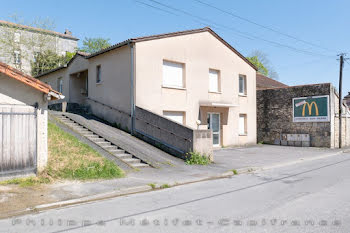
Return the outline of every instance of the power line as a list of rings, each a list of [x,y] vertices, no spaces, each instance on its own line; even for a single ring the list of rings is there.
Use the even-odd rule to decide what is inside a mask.
[[[213,21],[203,17],[197,16],[181,9],[176,8],[166,4],[159,2],[155,0],[149,0],[149,1],[177,12],[179,12],[192,18],[195,18],[205,22],[210,22],[208,23],[213,24],[226,29],[229,30],[233,31],[237,33],[241,36],[250,39],[252,38],[266,42],[278,47],[282,47],[287,48],[296,52],[297,52],[309,55],[317,56],[330,57],[335,57],[333,56],[327,55],[301,49],[296,48],[292,46],[269,40],[256,36],[246,32],[241,31],[231,27],[221,24],[219,24]]]
[[[332,50],[318,45],[296,37],[291,35],[275,29],[261,24],[233,13],[223,9],[217,7],[206,2],[204,2],[200,0],[193,0],[201,4],[206,6],[217,10],[221,12],[244,21],[260,27],[276,33],[295,40],[303,43],[326,50],[330,51],[334,51]]]

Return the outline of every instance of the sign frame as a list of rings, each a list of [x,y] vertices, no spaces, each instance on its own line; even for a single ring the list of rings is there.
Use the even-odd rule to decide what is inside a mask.
[[[319,96],[314,96],[300,97],[292,98],[293,114],[293,122],[295,123],[314,122],[330,122],[330,101],[329,103],[330,96],[328,95],[321,95]],[[294,105],[295,100],[306,99],[312,99],[323,98],[326,97],[327,99],[327,116],[317,117],[317,116],[299,117],[295,117],[295,103]],[[313,106],[314,105],[311,105],[311,110]],[[318,118],[320,119],[317,119]]]

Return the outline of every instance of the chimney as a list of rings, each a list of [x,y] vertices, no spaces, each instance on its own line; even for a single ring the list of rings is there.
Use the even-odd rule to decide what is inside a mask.
[[[72,36],[72,32],[67,29],[66,28],[64,34],[71,36]]]

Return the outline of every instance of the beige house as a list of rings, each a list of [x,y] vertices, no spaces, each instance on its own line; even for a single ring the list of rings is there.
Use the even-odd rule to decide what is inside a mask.
[[[256,68],[247,59],[209,28],[205,28],[130,39],[90,55],[78,53],[68,65],[46,73],[37,78],[55,87],[65,95],[67,103],[76,103],[89,106],[92,113],[111,122],[116,123],[133,131],[135,116],[135,106],[168,118],[190,128],[209,128],[213,131],[213,146],[234,146],[252,144],[256,144]]]
[[[5,64],[0,62],[0,155],[0,177],[33,172],[42,170],[46,166],[47,160],[47,108],[49,100],[64,98],[61,94],[55,91],[49,86]]]

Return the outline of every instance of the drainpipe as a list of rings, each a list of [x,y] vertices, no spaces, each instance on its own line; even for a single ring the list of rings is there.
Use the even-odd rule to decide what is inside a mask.
[[[131,113],[131,134],[134,135],[135,127],[135,110],[134,87],[134,44],[131,42],[128,43],[128,44],[130,48],[130,56],[131,60],[130,75],[131,88],[130,93]]]

